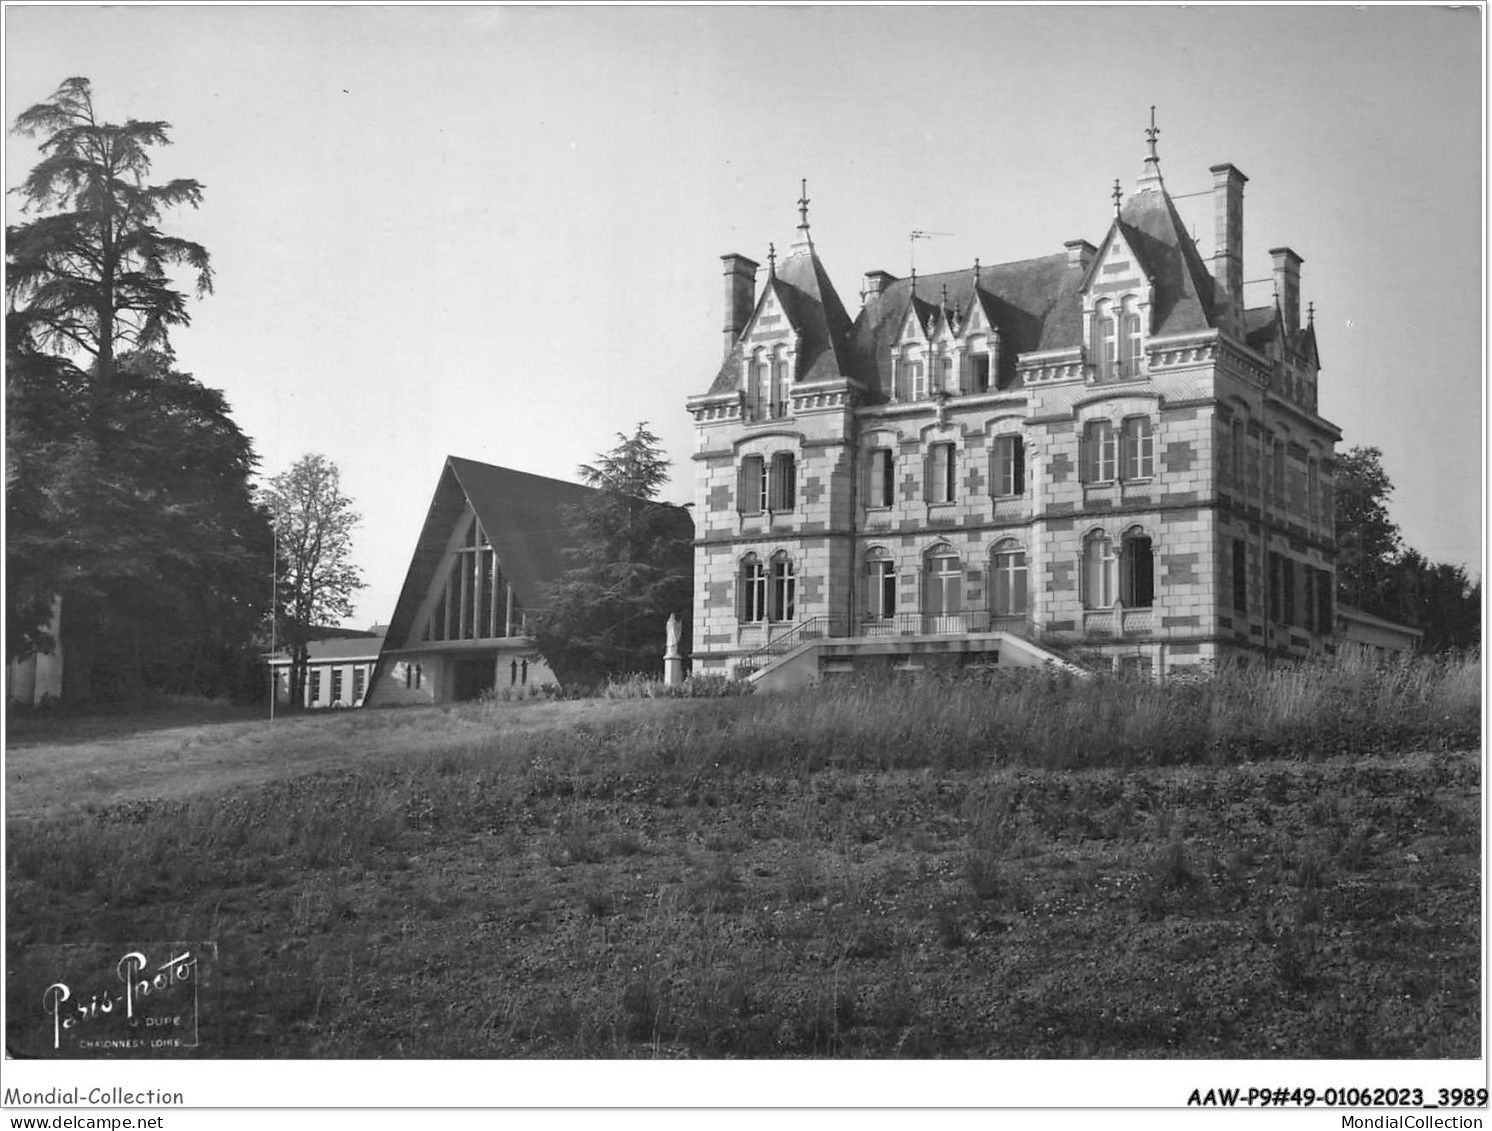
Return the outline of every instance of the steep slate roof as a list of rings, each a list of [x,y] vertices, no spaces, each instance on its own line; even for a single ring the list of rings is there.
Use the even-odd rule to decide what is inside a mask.
[[[769,290],[777,296],[792,327],[800,336],[796,380],[804,383],[834,378],[847,373],[848,349],[851,321],[817,254],[811,246],[787,256],[768,280],[755,306],[759,310]],[[738,386],[742,353],[738,345],[725,359],[709,391],[714,394],[732,391]]]
[[[1271,306],[1251,308],[1244,311],[1244,335],[1246,344],[1251,348],[1268,356],[1270,346],[1280,337],[1280,325],[1277,307]]]
[[[1127,200],[1116,223],[1120,227],[1154,284],[1152,322],[1154,334],[1168,334],[1209,329],[1216,325],[1214,307],[1214,282],[1167,193],[1161,189],[1137,192]]]
[[[420,606],[433,584],[451,534],[469,500],[488,537],[519,602],[532,609],[540,602],[539,584],[556,579],[569,567],[564,552],[571,544],[569,523],[562,508],[583,503],[596,493],[589,487],[465,459],[448,456],[412,558],[386,637],[390,648],[406,647]]]
[[[1084,269],[1069,265],[1067,253],[980,268],[977,297],[990,320],[1001,330],[1003,378],[1016,353],[1076,346],[1081,343],[1081,310],[1079,295]],[[895,342],[912,301],[911,279],[898,279],[888,284],[879,297],[868,302],[855,322],[852,341],[853,367],[849,374],[868,386],[878,400],[889,395],[891,376],[890,346]],[[977,299],[972,268],[917,277],[917,305],[936,308],[925,296],[941,296],[946,285],[949,305],[965,321]]]
[[[385,635],[381,632],[341,632],[336,636],[308,641],[308,658],[311,663],[376,659],[383,646]],[[290,664],[290,653],[281,651],[268,657],[268,662],[273,664]]]

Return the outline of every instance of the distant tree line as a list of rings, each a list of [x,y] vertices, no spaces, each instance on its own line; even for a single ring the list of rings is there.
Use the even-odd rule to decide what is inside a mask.
[[[1388,500],[1394,488],[1382,465],[1382,452],[1375,447],[1356,446],[1337,456],[1334,476],[1338,587],[1339,600],[1363,611],[1424,629],[1422,649],[1430,653],[1473,648],[1480,646],[1481,580],[1469,578],[1463,566],[1428,560],[1415,549],[1404,546],[1399,528],[1388,515]]]

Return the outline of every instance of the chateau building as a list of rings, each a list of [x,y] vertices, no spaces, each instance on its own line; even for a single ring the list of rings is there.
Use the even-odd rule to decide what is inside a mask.
[[[1127,198],[1115,182],[1113,220],[1097,244],[1076,238],[1046,257],[901,279],[876,270],[863,275],[863,309],[851,320],[810,238],[805,185],[796,240],[780,261],[773,249],[759,294],[759,264],[739,254],[725,255],[724,361],[707,391],[687,402],[697,428],[695,671],[761,674],[805,654],[818,674],[876,663],[1034,662],[1057,656],[1157,673],[1252,652],[1300,657],[1334,650],[1333,449],[1341,433],[1316,410],[1319,360],[1311,311],[1301,320],[1301,256],[1284,245],[1271,251],[1274,301],[1250,308],[1243,301],[1243,173],[1229,163],[1211,167],[1215,236],[1210,258],[1201,256],[1162,180],[1153,124],[1141,177]]]

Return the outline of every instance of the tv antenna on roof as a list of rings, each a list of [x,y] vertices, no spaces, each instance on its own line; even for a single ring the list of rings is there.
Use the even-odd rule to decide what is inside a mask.
[[[915,242],[920,239],[929,239],[934,237],[951,236],[955,234],[950,232],[925,230],[914,230],[909,233],[910,258],[911,270],[915,275]]]

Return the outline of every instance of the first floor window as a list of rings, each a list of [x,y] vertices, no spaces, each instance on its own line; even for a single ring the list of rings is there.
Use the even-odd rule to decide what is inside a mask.
[[[995,438],[993,481],[996,496],[1021,496],[1025,490],[1025,463],[1023,438],[1018,435],[1002,435]]]
[[[1028,607],[1026,554],[1015,542],[1005,541],[996,546],[992,561],[993,584],[992,611],[999,617],[1026,613]]]
[[[796,490],[796,469],[795,458],[791,453],[781,452],[773,455],[771,469],[771,508],[774,512],[783,513],[795,510]]]
[[[1283,575],[1283,560],[1278,553],[1269,553],[1268,560],[1269,617],[1276,622],[1284,620],[1282,603],[1284,590]]]
[[[1082,441],[1083,450],[1081,454],[1082,477],[1085,482],[1096,483],[1112,482],[1117,476],[1117,443],[1112,423],[1106,420],[1090,421],[1085,429]]]
[[[1154,595],[1154,574],[1152,545],[1150,537],[1139,534],[1129,534],[1123,541],[1121,557],[1121,603],[1128,608],[1152,608]]]
[[[1131,480],[1152,478],[1154,473],[1154,449],[1151,421],[1146,417],[1130,417],[1123,420],[1124,479]]]
[[[1241,539],[1232,539],[1232,573],[1233,607],[1236,612],[1247,614],[1248,610],[1247,589],[1247,543]]]
[[[946,503],[954,501],[956,497],[956,482],[957,464],[954,444],[949,442],[934,443],[929,452],[928,471],[927,498],[930,503]]]
[[[747,623],[758,623],[765,619],[766,607],[766,572],[760,560],[753,555],[747,557],[742,564],[740,578],[740,621]]]
[[[955,614],[962,611],[962,569],[960,557],[949,547],[944,546],[933,549],[927,557],[926,584],[924,611],[930,614]]]
[[[762,456],[747,456],[742,460],[738,486],[738,511],[743,514],[755,514],[767,510],[767,480],[764,460]]]
[[[795,615],[795,576],[793,564],[784,553],[777,553],[772,559],[770,577],[770,601],[769,616],[771,620],[780,622],[793,620]]]
[[[868,586],[868,616],[873,619],[888,619],[895,615],[897,575],[894,561],[887,556],[872,556],[867,564]]]
[[[1110,608],[1115,602],[1117,587],[1117,559],[1113,543],[1105,534],[1097,533],[1085,539],[1081,573],[1083,607],[1090,609]]]
[[[1235,486],[1241,489],[1246,486],[1245,479],[1246,475],[1245,468],[1246,451],[1245,446],[1245,431],[1242,422],[1235,420],[1232,424],[1230,429],[1232,440],[1230,455],[1232,479]]]

